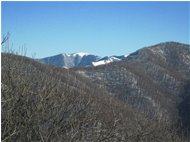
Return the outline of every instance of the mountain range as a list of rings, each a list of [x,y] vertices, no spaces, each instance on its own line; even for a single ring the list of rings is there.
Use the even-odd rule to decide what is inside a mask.
[[[185,106],[190,108],[190,103],[187,98],[189,98],[190,93],[188,94],[190,90],[190,46],[186,44],[183,44],[175,42],[166,42],[143,48],[131,54],[122,60],[118,62],[114,62],[107,65],[103,66],[75,69],[74,70],[85,77],[90,79],[97,84],[109,91],[112,95],[133,107],[138,109],[142,111],[149,112],[149,117],[156,117],[160,119],[166,119],[171,122],[177,121],[182,118],[184,125],[190,127],[190,115],[189,109],[180,106]],[[183,111],[186,110],[186,113]]]
[[[63,68],[83,67],[96,66],[107,64],[115,61],[119,61],[125,58],[126,56],[127,55],[117,56],[106,56],[102,58],[102,57],[95,55],[87,53],[80,52],[78,53],[73,53],[69,54],[63,53],[65,54],[60,54],[53,56],[43,58],[37,60],[40,61],[42,63],[48,64]]]
[[[2,53],[2,81],[1,85],[2,89],[2,139],[13,141],[115,141],[144,142],[148,141],[157,142],[188,142],[190,134],[190,45],[176,42],[165,42],[142,48],[126,56],[108,56],[102,58],[98,56],[84,53],[61,54],[54,56],[36,60],[22,56],[6,53]]]
[[[179,115],[182,110],[179,106],[180,106],[181,99],[183,100],[184,85],[188,86],[188,82],[190,79],[190,50],[189,45],[183,44],[176,42],[165,42],[147,47],[145,47],[127,56],[124,55],[120,56],[107,56],[102,58],[98,56],[85,53],[65,54],[61,54],[54,56],[41,59],[40,58],[40,62],[66,68],[72,68],[79,74],[91,80],[102,87],[109,91],[113,95],[123,101],[140,110],[145,111],[150,113],[150,116],[158,117],[159,118],[164,117],[169,119],[167,120],[179,120]],[[82,67],[80,68],[73,68],[75,67]],[[183,116],[182,120],[183,118],[188,116]]]

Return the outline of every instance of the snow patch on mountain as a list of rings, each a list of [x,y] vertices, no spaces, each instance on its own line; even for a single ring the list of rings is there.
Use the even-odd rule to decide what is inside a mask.
[[[79,56],[84,57],[82,56],[91,55],[89,53],[81,52],[77,53],[73,53],[74,56],[78,55]]]
[[[112,57],[108,57],[107,59],[100,60],[96,62],[92,62],[93,67],[94,66],[97,66],[106,64],[116,61],[118,61],[122,60],[113,56]]]
[[[61,54],[64,56],[69,56],[67,57],[74,56],[80,56],[81,57],[86,56],[91,54],[83,52],[80,52],[76,53],[68,53],[70,54],[66,53]]]
[[[125,57],[129,56],[129,54],[125,54],[124,57],[127,58]]]

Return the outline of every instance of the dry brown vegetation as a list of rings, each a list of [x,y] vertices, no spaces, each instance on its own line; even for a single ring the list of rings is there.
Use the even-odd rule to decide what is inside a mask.
[[[190,47],[189,45],[173,42],[168,42],[159,44],[154,46],[143,48],[133,53],[123,60],[119,62],[114,62],[109,64],[96,67],[82,68],[78,68],[72,69],[80,74],[92,80],[97,84],[100,84],[116,97],[125,102],[132,107],[136,108],[142,112],[149,113],[149,117],[156,117],[159,119],[166,119],[174,124],[178,123],[178,120],[181,119],[179,115],[180,111],[182,111],[184,119],[189,118],[189,114],[186,110],[184,114],[183,109],[189,110],[186,108],[178,108],[179,104],[182,104],[184,99],[183,94],[185,94],[185,98],[189,98],[189,94],[183,92],[188,92],[188,88],[183,88],[190,78],[189,74],[190,72]],[[182,106],[188,106],[189,101],[185,101],[185,105],[179,105]]]
[[[2,80],[1,85],[2,89],[1,104],[2,108],[1,112],[2,116],[1,137],[2,141],[17,141],[21,142],[32,141],[40,141],[44,142],[51,141],[86,142],[84,141],[95,142],[108,142],[113,141],[136,142],[185,142],[182,136],[178,136],[176,127],[172,127],[166,122],[162,122],[155,119],[147,117],[145,113],[141,113],[131,108],[126,104],[110,96],[108,92],[86,79],[69,70],[61,69],[41,64],[31,59],[21,56],[14,55],[12,54],[2,53]]]

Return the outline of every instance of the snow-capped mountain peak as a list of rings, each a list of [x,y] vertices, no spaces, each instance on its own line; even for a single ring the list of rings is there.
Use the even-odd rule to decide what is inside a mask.
[[[43,58],[44,59],[39,59],[40,62],[47,64],[49,64],[57,66],[63,68],[81,67],[96,66],[107,64],[115,61],[119,61],[125,58],[126,56],[127,55],[117,56],[106,56],[102,58],[98,56],[91,54],[83,52],[79,52],[77,53],[65,53],[49,57]]]
[[[82,57],[87,55],[91,55],[89,53],[81,52],[77,53],[72,54],[74,55],[78,55]]]
[[[61,54],[64,56],[80,56],[81,57],[86,56],[91,54],[83,52],[79,52],[77,53],[68,53],[70,54],[66,53]]]

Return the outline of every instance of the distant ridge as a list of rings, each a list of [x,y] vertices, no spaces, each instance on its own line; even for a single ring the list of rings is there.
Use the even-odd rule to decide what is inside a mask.
[[[102,58],[99,56],[87,53],[81,52],[78,53],[73,53],[69,54],[65,53],[56,55],[55,56],[47,57],[40,59],[37,60],[41,62],[41,63],[48,64],[63,68],[83,67],[96,66],[107,64],[115,61],[119,61],[124,59],[128,55],[116,56],[107,56]]]

